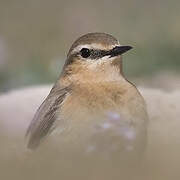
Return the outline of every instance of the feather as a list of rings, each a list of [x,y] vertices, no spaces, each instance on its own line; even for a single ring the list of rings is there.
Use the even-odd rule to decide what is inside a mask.
[[[61,107],[61,105],[70,89],[68,88],[70,87],[61,88],[57,88],[56,85],[55,85],[50,92],[50,93],[41,105],[37,111],[27,130],[26,134],[29,138],[28,144],[28,148],[33,149],[35,149],[46,136],[48,134],[52,131],[54,122],[57,120],[57,111],[59,111]]]

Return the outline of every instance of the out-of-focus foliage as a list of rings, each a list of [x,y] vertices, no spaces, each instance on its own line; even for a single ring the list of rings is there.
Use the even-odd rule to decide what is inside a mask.
[[[65,59],[67,51],[74,40],[81,35],[90,32],[100,31],[110,33],[120,40],[121,44],[131,45],[135,48],[124,57],[125,72],[128,76],[135,77],[141,77],[145,75],[150,75],[161,70],[166,70],[179,71],[180,67],[180,60],[179,62],[180,53],[179,49],[180,45],[180,20],[179,22],[180,13],[179,9],[180,5],[180,0],[175,0],[171,1],[165,0],[149,1],[141,0],[129,1],[123,0],[119,1],[115,0],[110,1],[106,0],[102,1],[98,0],[86,1],[54,0],[50,1],[44,0],[34,0],[28,1],[18,0],[14,1],[6,0],[0,0],[0,91],[27,85],[51,82],[55,81],[61,69]]]

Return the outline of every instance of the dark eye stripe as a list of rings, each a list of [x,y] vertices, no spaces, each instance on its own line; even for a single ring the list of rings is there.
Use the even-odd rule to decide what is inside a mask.
[[[92,59],[98,59],[103,57],[109,55],[109,51],[101,50],[91,50],[91,54],[89,58]]]

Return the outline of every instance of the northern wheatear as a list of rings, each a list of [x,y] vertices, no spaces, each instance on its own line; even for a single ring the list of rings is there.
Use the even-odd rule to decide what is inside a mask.
[[[55,127],[62,132],[60,141],[75,143],[74,141],[87,141],[86,137],[94,131],[93,128],[98,131],[105,130],[104,131],[108,130],[111,137],[110,142],[115,136],[118,146],[126,144],[125,148],[129,151],[133,148],[139,149],[143,149],[146,143],[146,124],[148,119],[145,102],[135,86],[124,77],[122,70],[122,59],[121,55],[132,48],[131,46],[123,46],[111,35],[103,33],[90,33],[81,37],[74,42],[69,51],[62,73],[47,97],[37,111],[27,131],[27,134],[29,138],[28,147],[33,148],[37,147],[39,144]],[[96,140],[101,141],[102,136],[96,133]],[[88,150],[92,151],[95,146],[90,146]],[[125,141],[131,141],[130,145]]]

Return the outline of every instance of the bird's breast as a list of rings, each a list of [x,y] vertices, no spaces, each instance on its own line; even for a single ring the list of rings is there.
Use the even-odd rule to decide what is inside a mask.
[[[68,119],[74,119],[81,122],[85,121],[91,118],[96,119],[103,118],[107,116],[112,113],[120,115],[126,117],[129,121],[137,118],[141,119],[145,119],[145,107],[144,100],[138,92],[136,88],[130,84],[122,84],[115,82],[105,82],[101,83],[79,84],[74,87],[72,91],[68,96],[63,103],[62,107],[62,114]]]
[[[126,151],[130,151],[134,149],[139,148],[143,149],[145,143],[146,131],[145,120],[146,122],[146,112],[142,98],[135,88],[132,86],[128,85],[129,87],[125,86],[121,87],[120,85],[113,83],[107,83],[105,84],[95,84],[87,85],[83,84],[73,89],[73,90],[66,98],[61,107],[60,119],[65,121],[64,128],[65,126],[66,132],[64,130],[65,136],[61,136],[61,141],[63,141],[74,144],[74,143],[81,144],[88,151],[95,150],[92,148],[98,148],[100,152],[105,150],[110,152],[115,150],[116,151],[120,151],[123,149]]]

